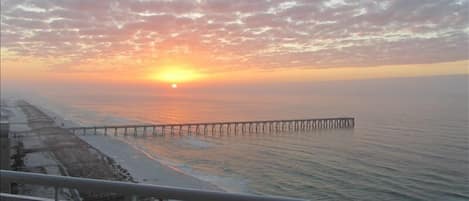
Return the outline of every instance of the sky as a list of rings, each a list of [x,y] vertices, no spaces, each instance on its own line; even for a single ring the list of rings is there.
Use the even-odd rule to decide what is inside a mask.
[[[111,0],[1,0],[1,79],[7,83],[23,82],[30,83],[129,83],[164,84],[179,83],[196,85],[228,83],[284,82],[328,80],[368,79],[395,77],[413,77],[442,75],[469,74],[469,0],[370,0],[356,1],[334,0],[235,0],[167,0],[163,1]]]

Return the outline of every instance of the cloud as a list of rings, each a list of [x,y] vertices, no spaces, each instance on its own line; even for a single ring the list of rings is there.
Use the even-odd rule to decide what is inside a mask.
[[[400,0],[386,1],[344,1],[272,0],[246,1],[208,0],[192,1],[188,0],[156,1],[104,0],[100,1],[48,0],[41,1],[25,0],[2,0],[1,5],[1,48],[14,52],[18,55],[61,58],[68,63],[53,66],[81,68],[83,63],[107,60],[115,62],[115,58],[128,58],[132,61],[159,61],[178,58],[182,58],[201,67],[209,65],[220,70],[231,68],[319,68],[357,66],[370,66],[404,64],[448,62],[469,59],[468,51],[469,31],[469,0],[437,0],[415,1]],[[139,67],[138,62],[127,62],[126,66]]]

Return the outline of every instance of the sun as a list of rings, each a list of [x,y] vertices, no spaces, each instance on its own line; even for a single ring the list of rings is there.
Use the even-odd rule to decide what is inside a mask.
[[[187,67],[175,66],[171,66],[169,67],[165,67],[156,71],[152,73],[150,73],[150,79],[168,83],[170,83],[172,87],[174,88],[178,87],[176,83],[181,83],[193,81],[198,80],[203,77],[202,76],[202,75],[194,69],[189,68]]]
[[[176,83],[172,83],[174,84],[171,84],[171,86],[174,90],[175,89],[178,87]]]

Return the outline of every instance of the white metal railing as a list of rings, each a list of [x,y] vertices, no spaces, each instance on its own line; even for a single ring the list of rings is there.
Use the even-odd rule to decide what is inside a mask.
[[[241,201],[245,200],[256,201],[300,201],[303,199],[298,199],[282,197],[273,197],[220,192],[183,188],[164,186],[145,184],[141,184],[125,182],[72,177],[50,175],[34,173],[20,172],[16,171],[0,170],[0,178],[3,182],[7,181],[25,184],[33,184],[37,185],[50,186],[55,188],[55,200],[58,200],[58,190],[62,188],[75,189],[81,191],[114,193],[126,196],[133,200],[137,200],[137,196],[150,197],[167,200],[167,199],[180,200],[204,201],[208,200],[213,201]],[[0,198],[5,198],[6,194],[1,194]]]

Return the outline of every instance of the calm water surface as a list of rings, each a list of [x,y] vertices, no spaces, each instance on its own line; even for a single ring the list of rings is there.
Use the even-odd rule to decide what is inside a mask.
[[[141,148],[167,164],[175,166],[188,173],[216,184],[230,191],[299,197],[315,200],[469,200],[469,153],[467,89],[462,86],[458,89],[434,88],[441,81],[429,81],[430,86],[426,84],[414,85],[412,80],[402,86],[383,87],[383,91],[356,91],[358,86],[321,94],[315,93],[320,87],[296,93],[278,94],[255,94],[221,95],[216,93],[150,95],[146,93],[107,92],[103,94],[86,93],[62,95],[54,94],[49,97],[55,103],[48,106],[83,125],[103,125],[140,122],[164,123],[301,118],[345,116],[356,116],[356,129],[319,130],[310,132],[263,134],[256,134],[245,136],[213,137],[161,137],[119,138]]]

